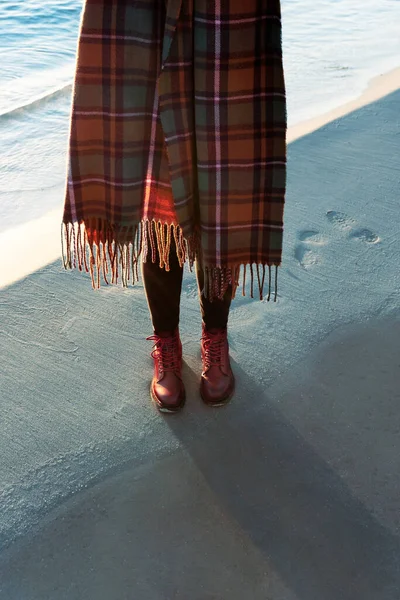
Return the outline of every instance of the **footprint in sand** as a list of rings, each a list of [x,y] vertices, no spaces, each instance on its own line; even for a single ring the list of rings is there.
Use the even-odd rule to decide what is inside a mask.
[[[360,228],[355,230],[354,230],[350,233],[350,237],[353,238],[358,239],[367,243],[376,243],[380,240],[379,236],[378,236],[370,230],[365,228]]]
[[[328,211],[326,214],[329,222],[335,227],[348,234],[349,239],[356,239],[368,243],[376,243],[380,241],[380,237],[367,228],[363,228],[355,227],[357,223],[355,220],[344,213],[336,211]]]
[[[326,213],[329,222],[334,226],[339,229],[343,231],[350,231],[357,221],[349,217],[345,213],[334,211],[329,211]]]
[[[326,245],[326,239],[319,231],[311,229],[306,229],[298,232],[297,236],[298,240],[294,253],[296,259],[302,268],[307,269],[319,263],[320,259],[318,248]],[[350,239],[355,239],[368,244],[374,244],[380,241],[379,236],[367,228],[358,227],[356,220],[341,212],[331,210],[326,213],[327,219],[335,228],[343,233]]]
[[[303,242],[307,242],[313,244],[322,245],[326,242],[322,235],[318,231],[314,230],[302,230],[304,231],[300,231],[298,235],[298,239]]]
[[[306,269],[311,267],[319,262],[319,255],[315,251],[317,246],[322,246],[326,243],[324,238],[317,230],[301,230],[298,234],[299,243],[296,245],[294,254],[296,259],[302,267]]]

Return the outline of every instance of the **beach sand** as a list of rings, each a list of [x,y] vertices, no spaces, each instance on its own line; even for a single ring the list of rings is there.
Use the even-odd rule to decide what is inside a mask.
[[[216,410],[202,405],[198,392],[200,320],[194,274],[184,274],[181,320],[188,402],[180,415],[160,415],[150,401],[148,389],[151,377],[150,344],[143,339],[152,332],[142,285],[127,289],[105,286],[93,292],[88,274],[63,270],[60,257],[60,213],[42,218],[41,237],[49,242],[37,251],[28,237],[39,231],[37,222],[0,240],[2,286],[0,305],[2,338],[0,505],[0,599],[9,600],[84,599],[299,600],[397,600],[400,596],[400,414],[400,253],[399,230],[400,68],[375,80],[367,92],[354,103],[290,131],[288,189],[285,213],[285,245],[276,304],[238,297],[232,306],[229,334],[238,391],[230,405]],[[12,240],[20,240],[20,259],[12,259]],[[35,261],[31,273],[25,255]]]

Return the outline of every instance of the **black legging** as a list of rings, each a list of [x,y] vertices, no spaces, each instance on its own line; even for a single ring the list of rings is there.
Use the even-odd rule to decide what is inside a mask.
[[[169,271],[159,267],[159,256],[157,251],[156,262],[152,262],[150,258],[142,265],[144,284],[153,326],[155,333],[174,331],[179,324],[180,302],[183,272],[183,267],[180,267],[177,256],[174,236],[171,236],[170,267]],[[199,294],[201,315],[207,329],[220,328],[225,328],[227,324],[232,294],[232,286],[229,286],[222,300],[215,299],[211,303],[201,292],[204,286],[204,272],[196,261],[196,272]]]

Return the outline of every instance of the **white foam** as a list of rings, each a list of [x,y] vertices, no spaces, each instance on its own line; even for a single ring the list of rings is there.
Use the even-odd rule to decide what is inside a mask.
[[[56,97],[71,91],[73,75],[74,63],[61,67],[57,67],[38,72],[34,71],[30,74],[26,74],[4,82],[0,86],[0,117],[12,114],[23,109],[27,109],[53,96]]]

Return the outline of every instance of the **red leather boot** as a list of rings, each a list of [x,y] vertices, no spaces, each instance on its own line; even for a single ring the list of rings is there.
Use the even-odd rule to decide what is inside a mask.
[[[221,406],[227,403],[231,398],[234,392],[235,382],[234,376],[230,365],[228,339],[227,338],[227,329],[220,329],[213,333],[207,331],[203,322],[203,334],[201,340],[201,351],[203,366],[200,387],[200,393],[203,400],[206,404],[213,406]]]
[[[152,381],[150,390],[152,398],[161,412],[176,413],[184,406],[186,397],[185,390],[181,377],[182,363],[182,346],[178,327],[170,336],[160,336],[156,334],[145,339],[155,341],[151,355],[154,360],[154,376]]]

